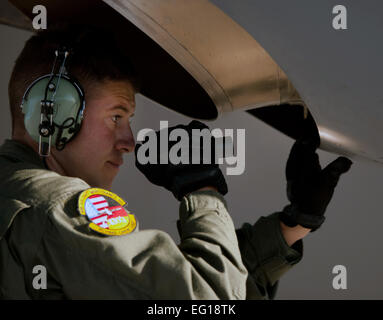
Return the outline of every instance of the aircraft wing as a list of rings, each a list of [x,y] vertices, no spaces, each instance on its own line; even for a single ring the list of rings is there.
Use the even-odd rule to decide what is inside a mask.
[[[379,86],[382,69],[380,58],[383,52],[383,46],[379,40],[367,35],[379,34],[383,28],[379,13],[383,10],[383,3],[372,0],[365,1],[349,0],[346,4],[348,11],[348,30],[335,30],[332,26],[332,9],[335,4],[332,0],[310,1],[243,0],[239,1],[223,0],[84,0],[78,1],[10,0],[17,10],[31,19],[33,5],[45,5],[48,13],[48,24],[61,21],[86,23],[105,26],[115,32],[143,78],[142,94],[168,108],[193,118],[211,120],[223,113],[241,110],[246,111],[261,119],[287,135],[296,138],[304,134],[320,136],[322,149],[354,157],[359,156],[383,164],[383,145],[379,142],[382,131],[383,112],[381,106],[383,99]],[[0,22],[26,28],[28,24],[20,24],[21,18],[12,20],[9,16],[14,10],[2,11]]]

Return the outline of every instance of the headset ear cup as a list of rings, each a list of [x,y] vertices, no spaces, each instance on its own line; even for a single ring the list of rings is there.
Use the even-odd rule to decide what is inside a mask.
[[[61,149],[62,151],[67,143],[67,139],[65,138],[60,139],[62,140],[56,141],[56,142],[55,146],[57,150],[61,151]]]
[[[62,98],[61,106],[56,115],[54,120],[55,126],[62,130],[60,132],[60,136],[56,137],[58,143],[60,142],[65,144],[71,141],[77,133],[80,127],[82,122],[82,118],[81,116],[84,110],[85,103],[84,98],[84,94],[82,89],[79,83],[73,78],[65,77],[68,85],[65,88],[61,87],[61,91],[59,92]],[[56,100],[58,99],[56,96]]]
[[[40,126],[42,106],[42,101],[44,98],[46,86],[49,81],[50,75],[45,75],[40,77],[33,81],[31,85],[27,89],[23,97],[22,104],[22,111],[24,115],[24,122],[25,128],[28,133],[34,141],[39,142],[40,132]]]
[[[48,137],[54,135],[55,129],[56,128],[52,125],[51,125],[49,121],[43,121],[39,126],[39,131],[40,135],[44,137]]]
[[[56,88],[55,95],[53,90],[49,90],[47,96],[47,100],[52,100],[54,93],[53,116],[53,124],[51,129],[46,123],[43,127],[52,134],[52,141],[54,145],[59,145],[68,143],[74,136],[77,132],[81,124],[82,119],[81,116],[84,110],[85,104],[83,90],[76,80],[66,75],[55,75],[51,81]],[[21,107],[24,114],[24,122],[26,130],[33,140],[39,142],[40,133],[41,109],[41,102],[44,98],[46,88],[52,75],[46,75],[35,80],[29,87],[25,93]]]

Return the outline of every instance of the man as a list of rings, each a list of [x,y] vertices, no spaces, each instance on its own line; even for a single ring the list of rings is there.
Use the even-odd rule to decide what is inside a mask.
[[[124,207],[125,202],[109,191],[120,166],[123,154],[138,151],[129,123],[135,109],[136,74],[109,34],[95,29],[72,26],[44,31],[29,40],[16,62],[9,85],[9,93],[12,118],[12,140],[7,140],[0,149],[0,297],[7,299],[265,299],[274,297],[277,280],[302,258],[302,238],[323,223],[325,210],[340,175],[349,169],[350,163],[346,158],[339,158],[322,171],[313,144],[305,141],[294,144],[287,166],[288,193],[291,204],[281,212],[259,219],[255,225],[246,224],[236,231],[223,198],[228,189],[218,165],[166,165],[142,164],[137,160],[136,165],[150,181],[171,191],[180,201],[180,218],[177,224],[181,240],[177,246],[168,234],[158,230],[139,230],[135,218]],[[46,270],[47,284],[36,284],[35,266],[41,266]],[[203,127],[202,123],[192,122],[186,126],[178,126],[189,132],[194,128]],[[61,116],[64,106],[75,110],[71,116]]]

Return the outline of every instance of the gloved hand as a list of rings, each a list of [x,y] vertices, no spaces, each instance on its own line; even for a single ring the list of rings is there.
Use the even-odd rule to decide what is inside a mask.
[[[287,191],[287,195],[291,205],[286,206],[279,216],[281,221],[288,226],[292,227],[298,224],[314,231],[318,229],[325,220],[324,213],[332,197],[340,175],[346,172],[350,169],[352,162],[348,159],[344,157],[339,157],[328,165],[323,169],[321,169],[318,156],[315,150],[316,148],[315,141],[305,140],[298,140],[293,146],[288,159],[286,167]]]
[[[168,134],[170,135],[171,131],[175,129],[183,129],[188,133],[189,139],[189,164],[172,164],[169,159],[168,164],[160,164],[160,131],[156,131],[157,139],[157,160],[156,164],[147,163],[142,165],[138,160],[137,154],[139,149],[145,144],[137,144],[135,148],[136,166],[146,177],[151,182],[156,185],[161,186],[172,192],[175,197],[179,200],[186,194],[204,187],[210,186],[215,187],[223,196],[228,191],[226,182],[222,173],[218,165],[214,163],[214,157],[212,156],[211,164],[203,164],[203,147],[201,142],[200,147],[200,164],[192,164],[192,129],[210,129],[199,121],[194,120],[187,125],[180,125],[168,128]],[[168,152],[178,141],[169,141],[168,146]],[[214,146],[214,137],[211,135],[211,145]]]

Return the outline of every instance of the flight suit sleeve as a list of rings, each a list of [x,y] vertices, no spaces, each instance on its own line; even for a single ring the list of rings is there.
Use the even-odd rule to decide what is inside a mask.
[[[275,295],[279,279],[291,268],[302,259],[303,251],[303,241],[299,240],[291,247],[287,245],[280,228],[278,213],[274,213],[266,217],[262,217],[253,225],[246,223],[239,229],[236,230],[239,245],[243,261],[249,273],[247,284],[247,299],[272,299]]]
[[[48,275],[47,290],[34,291],[34,295],[49,295],[49,290],[64,292],[65,298],[74,299],[244,299],[246,295],[246,287],[247,271],[242,262],[233,222],[226,209],[225,201],[216,191],[203,191],[190,194],[181,200],[178,225],[181,240],[178,246],[167,233],[157,230],[143,230],[120,236],[106,236],[100,235],[89,229],[87,219],[77,213],[77,203],[78,195],[71,196],[69,200],[63,199],[51,208],[39,248],[34,259],[34,264],[45,265]],[[168,214],[158,212],[154,214]]]

